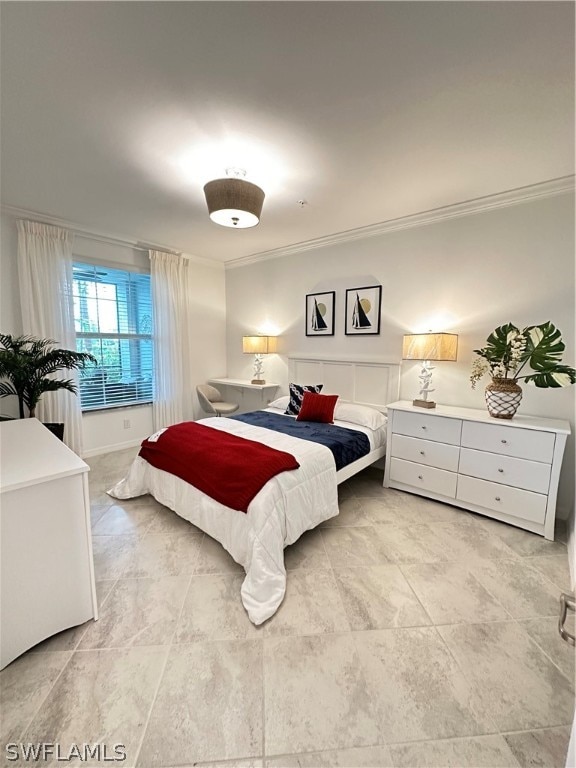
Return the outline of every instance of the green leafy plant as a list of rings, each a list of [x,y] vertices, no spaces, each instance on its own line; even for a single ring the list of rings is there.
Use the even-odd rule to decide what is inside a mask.
[[[511,323],[496,328],[487,338],[485,347],[473,351],[482,359],[474,359],[472,366],[471,382],[473,388],[482,376],[489,372],[493,378],[512,379],[516,381],[522,379],[527,383],[532,383],[539,388],[562,387],[576,383],[576,370],[561,363],[562,355],[565,349],[560,332],[550,321],[538,325],[528,326],[521,330]],[[525,368],[525,373],[520,375]]]
[[[89,363],[97,364],[97,360],[88,353],[72,351],[55,347],[56,342],[49,339],[40,339],[30,336],[13,336],[0,333],[0,397],[14,396],[18,398],[20,419],[25,417],[25,405],[31,417],[35,416],[36,407],[43,393],[64,389],[76,394],[77,389],[73,380],[52,378],[53,374],[63,370],[82,369]]]

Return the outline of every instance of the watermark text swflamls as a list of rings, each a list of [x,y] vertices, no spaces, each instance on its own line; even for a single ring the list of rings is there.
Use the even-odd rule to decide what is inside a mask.
[[[126,760],[126,748],[124,744],[118,744],[110,745],[98,743],[92,744],[72,744],[68,746],[64,746],[57,742],[27,743],[18,743],[14,742],[6,744],[5,752],[7,761],[14,762],[35,763],[53,761],[67,763],[73,760],[83,762],[95,761],[102,762],[122,762]]]

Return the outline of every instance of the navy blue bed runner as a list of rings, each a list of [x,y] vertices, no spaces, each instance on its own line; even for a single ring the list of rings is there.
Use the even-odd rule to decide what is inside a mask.
[[[335,461],[337,471],[370,452],[370,445],[368,437],[364,433],[330,424],[300,421],[285,416],[264,411],[255,411],[235,416],[229,417],[252,425],[283,433],[292,436],[322,444],[332,451]]]

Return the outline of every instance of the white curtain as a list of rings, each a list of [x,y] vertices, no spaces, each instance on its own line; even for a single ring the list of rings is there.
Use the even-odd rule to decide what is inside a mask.
[[[72,288],[72,254],[73,234],[65,229],[36,222],[19,220],[17,224],[18,230],[18,265],[23,325],[24,334],[55,340],[57,347],[76,350]],[[82,450],[82,426],[80,400],[78,396],[64,390],[43,394],[36,412],[39,419],[46,422],[64,422],[64,442],[79,455]],[[78,372],[66,370],[60,374],[60,378],[73,379],[78,386]]]
[[[188,276],[187,259],[180,255],[150,250],[152,297],[154,321],[154,361],[155,391],[153,407],[153,417],[155,430],[183,421],[187,417],[189,401],[191,397],[189,378],[186,374],[189,356],[187,345],[188,336],[187,331],[189,319],[187,282]]]

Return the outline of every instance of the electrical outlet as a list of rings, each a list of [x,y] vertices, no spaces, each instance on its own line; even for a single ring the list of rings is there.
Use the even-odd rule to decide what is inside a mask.
[[[123,428],[125,429],[129,429],[131,425],[129,419],[124,419],[123,424]]]

